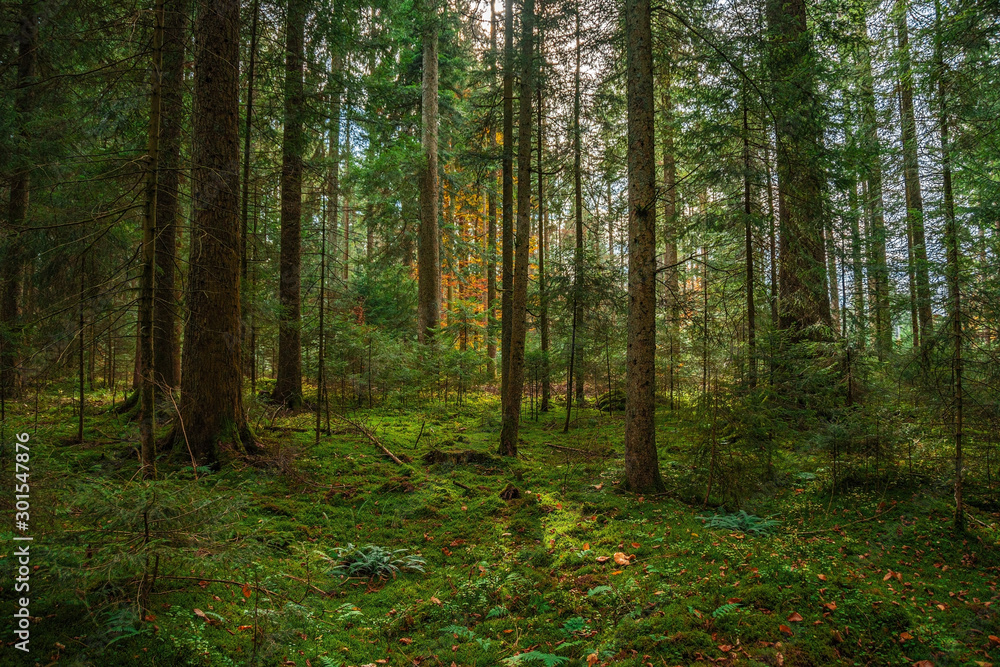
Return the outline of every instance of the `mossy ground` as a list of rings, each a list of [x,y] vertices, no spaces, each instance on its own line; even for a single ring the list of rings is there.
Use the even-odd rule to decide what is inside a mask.
[[[788,439],[777,449],[774,478],[742,507],[753,514],[782,522],[772,534],[759,536],[708,528],[700,517],[712,511],[677,499],[696,475],[685,418],[660,409],[661,466],[673,494],[643,498],[621,492],[621,418],[584,409],[564,435],[562,408],[522,425],[521,457],[480,464],[423,463],[419,456],[433,448],[495,451],[500,407],[491,395],[448,406],[355,412],[389,449],[414,461],[396,466],[353,429],[337,421],[316,446],[311,413],[272,415],[274,409],[251,405],[251,424],[267,449],[260,461],[231,460],[220,472],[161,470],[166,479],[150,485],[135,479],[136,428],[108,411],[110,396],[97,395],[88,419],[85,444],[63,444],[74,430],[72,401],[44,395],[31,451],[33,561],[31,654],[14,651],[8,632],[1,664],[202,665],[405,665],[586,664],[590,654],[609,665],[887,665],[929,660],[934,665],[1000,664],[1000,608],[997,517],[982,513],[969,534],[954,538],[947,486],[874,485],[831,495],[820,456]],[[426,573],[402,572],[393,579],[372,581],[331,576],[321,554],[349,544],[411,549],[426,559]],[[12,431],[34,431],[33,403],[13,406],[4,435],[3,476],[12,478]],[[157,578],[144,619],[135,613],[140,578],[156,569]],[[618,552],[634,557],[627,566],[597,560]],[[523,496],[507,502],[497,496],[511,482]],[[171,528],[149,536],[149,514]],[[593,452],[593,456],[552,448],[549,444]],[[15,595],[5,582],[7,605]]]

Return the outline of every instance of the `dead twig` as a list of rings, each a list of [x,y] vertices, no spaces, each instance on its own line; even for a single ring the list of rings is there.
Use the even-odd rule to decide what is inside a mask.
[[[363,424],[355,421],[343,415],[335,415],[336,419],[350,426],[366,437],[370,442],[378,447],[381,451],[398,465],[403,465],[406,463],[390,451],[377,437],[374,433]]]

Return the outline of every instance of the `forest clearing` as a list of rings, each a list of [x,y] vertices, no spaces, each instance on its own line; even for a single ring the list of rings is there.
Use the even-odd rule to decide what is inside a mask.
[[[971,0],[167,0],[20,0],[0,4],[0,441],[4,633],[0,665],[413,666],[1000,666],[1000,3]]]

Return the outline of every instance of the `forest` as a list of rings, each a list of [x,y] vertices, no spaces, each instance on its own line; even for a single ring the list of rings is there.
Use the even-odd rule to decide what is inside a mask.
[[[974,666],[1000,665],[1000,3],[978,0],[8,0],[0,5],[0,486],[4,665],[409,666]]]

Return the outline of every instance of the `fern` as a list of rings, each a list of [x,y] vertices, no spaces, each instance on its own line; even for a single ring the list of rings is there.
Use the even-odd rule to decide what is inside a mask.
[[[414,554],[406,554],[409,549],[390,550],[374,545],[368,545],[364,547],[356,547],[351,543],[346,547],[334,549],[338,557],[334,558],[317,551],[320,558],[334,565],[328,572],[333,575],[377,577],[383,579],[393,577],[402,570],[424,572],[425,560]]]
[[[720,618],[725,616],[739,609],[739,604],[735,603],[728,603],[719,607],[715,610],[711,614],[713,618]]]
[[[613,590],[611,586],[601,585],[588,590],[587,595],[589,597],[591,597],[605,593],[610,592]]]
[[[762,535],[771,533],[780,525],[780,521],[768,517],[764,518],[749,514],[742,509],[738,512],[730,515],[718,514],[710,516],[698,516],[697,518],[705,521],[708,528],[713,528],[741,532],[753,535]]]
[[[525,662],[534,661],[540,661],[547,667],[555,667],[569,661],[569,658],[541,652],[535,650],[506,658],[503,662],[509,665],[519,665]]]
[[[463,626],[451,625],[441,629],[441,634],[447,634],[456,635],[464,640],[469,641],[476,638],[475,632],[468,628]]]

